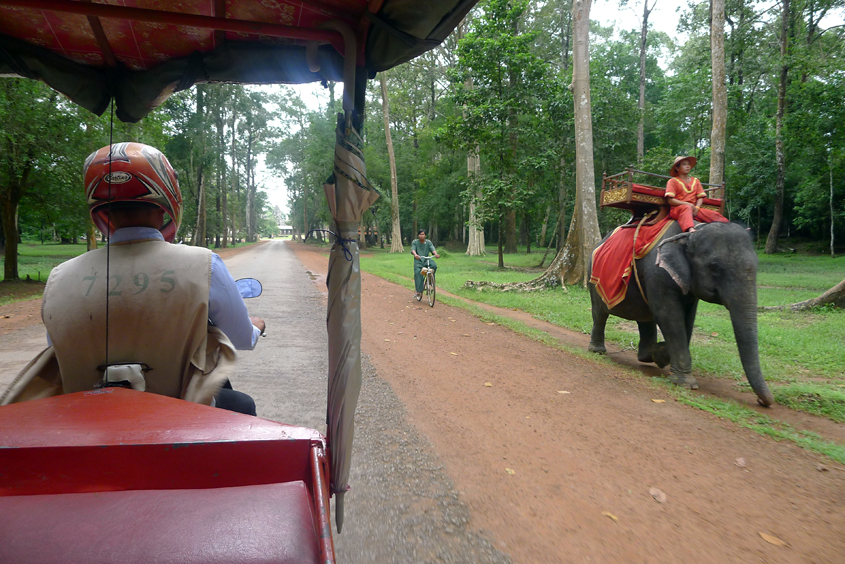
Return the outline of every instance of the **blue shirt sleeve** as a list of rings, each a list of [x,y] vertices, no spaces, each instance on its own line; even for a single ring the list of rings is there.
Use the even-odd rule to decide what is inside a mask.
[[[238,350],[253,350],[261,331],[251,323],[246,306],[234,280],[223,261],[217,254],[213,253],[212,258],[211,277],[209,293],[209,319],[214,325],[224,332]]]

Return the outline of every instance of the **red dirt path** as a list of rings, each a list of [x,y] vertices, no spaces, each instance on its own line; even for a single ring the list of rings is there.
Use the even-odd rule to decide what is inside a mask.
[[[676,402],[668,394],[652,386],[648,377],[623,368],[583,359],[539,343],[497,325],[489,325],[459,309],[438,303],[433,309],[412,299],[412,291],[364,273],[362,277],[363,351],[407,407],[412,423],[430,439],[472,515],[472,523],[519,563],[574,562],[845,562],[845,472],[830,460],[785,443],[780,443]],[[304,266],[318,277],[314,282],[325,292],[326,251],[291,243]],[[655,487],[667,496],[661,504],[648,492]],[[786,410],[778,407],[768,412],[778,419]],[[841,426],[833,424],[828,431],[841,434]]]

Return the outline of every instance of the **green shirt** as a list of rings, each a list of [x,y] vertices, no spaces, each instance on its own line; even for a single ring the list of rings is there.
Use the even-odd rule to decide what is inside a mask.
[[[418,238],[412,241],[411,247],[412,251],[416,252],[418,256],[422,257],[429,256],[433,258],[436,251],[433,243],[429,240],[427,240],[422,244]]]

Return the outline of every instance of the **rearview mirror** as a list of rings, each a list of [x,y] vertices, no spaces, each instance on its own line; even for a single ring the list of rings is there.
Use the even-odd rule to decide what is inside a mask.
[[[242,278],[235,281],[242,298],[252,298],[260,296],[262,292],[262,285],[257,279],[251,278]]]

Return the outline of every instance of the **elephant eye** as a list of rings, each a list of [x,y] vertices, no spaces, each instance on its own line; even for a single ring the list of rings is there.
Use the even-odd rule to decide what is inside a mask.
[[[714,274],[718,274],[722,272],[722,266],[719,261],[715,261],[711,263],[708,266],[709,271]]]

